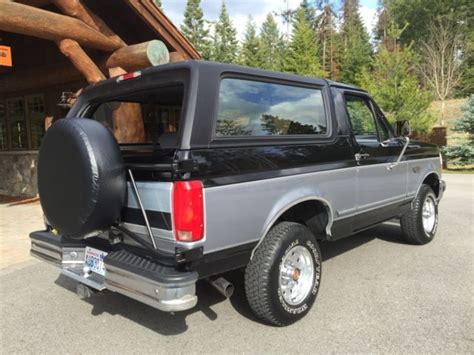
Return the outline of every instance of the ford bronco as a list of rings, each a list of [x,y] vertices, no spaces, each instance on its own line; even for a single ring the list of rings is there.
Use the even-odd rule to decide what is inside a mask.
[[[346,237],[385,221],[395,219],[400,221],[402,239],[411,244],[427,244],[434,238],[438,223],[438,204],[446,187],[441,175],[441,157],[436,146],[409,139],[410,129],[407,121],[390,126],[381,110],[365,91],[351,86],[325,80],[202,61],[189,61],[151,68],[104,81],[84,89],[66,118],[56,121],[44,136],[39,154],[38,171],[39,192],[46,228],[30,234],[32,255],[59,266],[62,274],[77,281],[78,293],[83,296],[107,289],[127,296],[163,311],[182,311],[193,307],[197,304],[196,281],[207,280],[228,297],[234,286],[221,275],[227,271],[245,268],[245,289],[249,305],[257,317],[268,323],[280,326],[291,324],[308,313],[316,298],[321,283],[322,259],[318,243]],[[129,142],[117,133],[116,111],[124,104],[135,104],[142,126],[142,138]],[[135,123],[138,117],[127,116]]]

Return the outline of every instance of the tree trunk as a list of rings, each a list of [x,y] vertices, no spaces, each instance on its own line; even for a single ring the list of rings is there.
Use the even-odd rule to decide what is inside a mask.
[[[445,109],[445,99],[442,99],[441,102],[441,123],[440,121],[441,126],[444,126]]]
[[[98,49],[106,51],[113,51],[121,47],[121,43],[106,36],[90,27],[80,20],[37,8],[8,1],[2,1],[0,15],[0,30],[41,38],[49,40],[60,41],[66,37],[74,40],[84,46]]]
[[[53,0],[53,2],[61,11],[63,13],[67,15],[78,19],[82,21],[93,29],[97,30],[115,42],[121,44],[121,46],[126,46],[125,42],[108,27],[103,20],[96,15],[91,11],[83,4],[81,0]]]
[[[65,56],[69,58],[76,69],[83,74],[88,83],[92,84],[106,79],[105,75],[104,75],[92,60],[84,51],[76,41],[69,39],[64,39],[58,43],[59,49]]]
[[[142,43],[121,48],[116,51],[105,60],[105,67],[108,68],[120,67],[129,71],[141,68],[169,63],[170,58],[170,54],[165,44],[158,40],[154,40]]]
[[[141,105],[137,103],[121,103],[119,107],[113,112],[114,132],[113,131],[115,137],[119,143],[145,143],[145,131],[141,108]],[[117,67],[109,69],[109,76],[111,77],[124,74],[125,72],[122,68]]]

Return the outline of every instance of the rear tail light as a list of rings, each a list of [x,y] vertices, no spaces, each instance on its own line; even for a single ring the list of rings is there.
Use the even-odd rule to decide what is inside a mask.
[[[175,182],[173,186],[173,206],[172,210],[175,238],[177,241],[190,242],[201,240],[204,235],[204,214],[203,191],[202,181],[194,180],[192,181],[183,181]]]

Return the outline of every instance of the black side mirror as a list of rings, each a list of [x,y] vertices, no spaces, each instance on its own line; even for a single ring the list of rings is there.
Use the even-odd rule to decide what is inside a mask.
[[[393,126],[393,129],[396,137],[406,137],[411,135],[412,131],[410,123],[408,120],[403,120],[399,121],[396,121]]]

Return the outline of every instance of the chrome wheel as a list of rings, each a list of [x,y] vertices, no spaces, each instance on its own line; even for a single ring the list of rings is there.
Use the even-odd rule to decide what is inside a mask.
[[[422,218],[423,226],[425,233],[429,235],[433,230],[435,226],[436,220],[436,203],[433,197],[429,195],[428,195],[425,200],[423,204],[422,211]]]
[[[280,266],[280,272],[279,285],[281,294],[286,303],[293,306],[300,304],[308,295],[313,285],[314,275],[315,270],[312,256],[309,250],[302,246],[295,246],[285,255]]]

